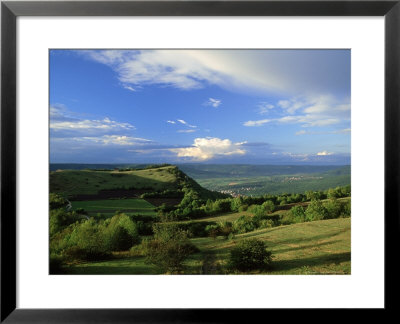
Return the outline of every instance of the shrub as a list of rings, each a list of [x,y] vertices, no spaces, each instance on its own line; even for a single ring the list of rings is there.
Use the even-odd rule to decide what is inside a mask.
[[[274,221],[271,219],[263,219],[259,222],[258,227],[259,228],[261,229],[266,228],[270,228],[274,226]]]
[[[236,233],[244,233],[249,232],[255,230],[256,226],[253,221],[252,217],[251,216],[241,215],[233,224],[233,228]]]
[[[243,204],[245,205],[240,206],[238,210],[240,212],[247,211],[247,210],[249,206],[247,204]]]
[[[175,224],[164,224],[162,223],[153,225],[154,239],[144,241],[143,245],[143,249],[147,262],[154,264],[165,271],[174,272],[182,270],[183,266],[183,261],[191,254],[199,250],[192,244],[188,238],[188,232],[181,229]]]
[[[54,209],[50,210],[50,214],[49,225],[50,236],[52,236],[63,229],[67,226],[74,223],[78,220],[82,218],[74,212],[68,212],[63,209],[65,208],[60,208],[58,209]]]
[[[263,241],[256,239],[248,239],[239,242],[231,251],[230,254],[229,264],[232,269],[238,270],[243,272],[253,270],[259,269],[261,270],[269,268],[271,264],[272,254],[270,251],[267,251],[265,243]]]
[[[290,212],[293,217],[293,218],[296,223],[304,222],[305,220],[305,211],[304,207],[300,206],[295,206],[291,208]]]
[[[213,225],[207,225],[205,229],[207,235],[215,239],[220,233],[220,229],[219,225],[215,224],[211,224]]]
[[[113,216],[107,225],[105,229],[104,234],[106,237],[109,252],[110,251],[122,251],[130,249],[133,245],[139,243],[140,240],[136,223],[131,220],[130,217],[125,214],[118,214]]]
[[[311,202],[308,206],[305,212],[305,220],[308,221],[319,220],[326,219],[327,217],[327,211],[325,207],[323,205],[320,200],[315,199],[311,201]]]
[[[326,210],[326,218],[332,219],[337,218],[339,218],[342,213],[342,209],[343,209],[342,205],[336,198],[332,198],[323,204],[323,206]]]
[[[273,202],[270,200],[268,200],[262,204],[263,210],[267,213],[271,213],[275,210],[275,206]]]
[[[231,222],[226,221],[218,223],[219,229],[220,234],[226,238],[230,237],[229,236],[233,231],[233,224]]]
[[[343,210],[341,216],[341,217],[348,218],[346,217],[351,217],[351,201],[349,200],[343,204]]]

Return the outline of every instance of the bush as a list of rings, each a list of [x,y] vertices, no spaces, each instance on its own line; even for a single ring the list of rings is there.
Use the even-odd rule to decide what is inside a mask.
[[[267,213],[271,213],[275,210],[275,206],[273,202],[270,200],[268,200],[262,204],[263,210]]]
[[[124,214],[118,214],[113,216],[107,225],[105,229],[104,234],[106,237],[109,252],[110,251],[122,251],[130,249],[133,245],[139,243],[140,240],[138,232],[138,228],[136,224],[130,218],[130,217]]]
[[[328,219],[332,219],[339,218],[342,213],[342,209],[343,209],[342,205],[336,198],[332,198],[328,200],[330,201],[325,202],[323,205],[326,210],[326,218]]]
[[[243,272],[253,270],[259,269],[261,270],[269,268],[271,264],[272,256],[271,258],[272,253],[266,249],[266,245],[263,241],[256,239],[248,239],[239,242],[231,251],[230,256],[229,264],[232,269],[238,270]]]
[[[192,244],[188,238],[188,232],[181,229],[175,224],[164,224],[162,223],[153,225],[154,239],[143,241],[143,249],[147,262],[157,266],[164,271],[175,272],[182,270],[183,266],[183,261],[191,254],[199,250]]]
[[[305,220],[308,221],[320,220],[325,219],[328,217],[326,208],[323,205],[320,200],[315,199],[311,201],[311,202],[308,206],[305,212]]]
[[[212,224],[214,225],[207,225],[205,229],[205,230],[207,233],[207,235],[215,239],[220,233],[220,229],[219,225],[215,224],[216,225]]]
[[[226,221],[218,223],[219,229],[220,234],[226,238],[230,237],[229,236],[233,231],[233,224],[231,222]]]
[[[306,217],[305,212],[305,211],[304,207],[300,206],[295,206],[291,208],[290,212],[293,217],[294,222],[297,223],[304,222]]]
[[[252,231],[256,229],[256,225],[255,225],[251,216],[241,215],[233,224],[233,229],[235,233],[240,233],[238,234],[245,233]]]

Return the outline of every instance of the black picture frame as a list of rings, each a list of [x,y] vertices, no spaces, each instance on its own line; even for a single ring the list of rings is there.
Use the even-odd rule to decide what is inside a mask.
[[[384,16],[385,22],[385,190],[385,310],[394,310],[397,306],[395,294],[399,282],[398,275],[392,265],[391,257],[398,255],[396,248],[400,225],[399,159],[400,153],[399,131],[400,123],[400,0],[362,1],[325,1],[321,0],[309,1],[284,1],[263,0],[259,1],[95,1],[2,1],[1,6],[1,322],[10,323],[141,323],[156,322],[165,323],[236,322],[243,315],[248,315],[255,319],[267,310],[221,309],[95,309],[16,309],[16,189],[16,47],[16,19],[20,16]]]

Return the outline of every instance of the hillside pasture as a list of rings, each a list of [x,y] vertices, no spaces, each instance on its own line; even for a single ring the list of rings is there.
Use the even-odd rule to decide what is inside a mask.
[[[128,171],[119,171],[115,170],[111,171],[74,170],[66,170],[54,171],[50,173],[50,192],[59,193],[69,197],[73,197],[79,195],[95,195],[104,190],[116,190],[120,189],[127,190],[132,190],[132,194],[135,196],[135,190],[139,191],[136,194],[140,194],[147,191],[154,191],[170,189],[176,189],[176,176],[169,171],[173,167],[160,167],[162,168]]]
[[[212,238],[196,238],[190,239],[201,251],[189,257],[185,262],[185,274],[225,274],[230,251],[239,241],[249,238],[257,238],[266,242],[268,249],[272,251],[273,259],[273,267],[268,271],[259,272],[259,270],[248,274],[257,274],[278,275],[289,274],[293,275],[334,274],[342,275],[351,273],[351,218],[345,218],[302,223],[259,230],[235,236],[231,241],[222,237]],[[161,273],[157,268],[146,263],[143,256],[135,256],[120,259],[98,262],[88,262],[69,266],[65,269],[68,273],[87,274],[154,274]]]

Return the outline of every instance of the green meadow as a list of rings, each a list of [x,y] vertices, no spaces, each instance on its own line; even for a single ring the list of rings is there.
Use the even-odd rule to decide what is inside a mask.
[[[273,268],[267,271],[258,271],[248,272],[248,274],[267,274],[271,275],[288,274],[298,275],[331,274],[337,274],[342,275],[351,273],[351,218],[323,220],[264,229],[237,235],[233,239],[228,240],[220,236],[215,239],[211,238],[195,238],[190,240],[200,249],[198,253],[191,255],[185,262],[185,274],[226,274],[226,266],[230,251],[239,241],[249,238],[256,238],[264,241],[273,254]],[[71,274],[162,274],[154,265],[147,264],[143,256],[128,256],[118,255],[122,258],[106,261],[81,263],[68,266],[65,270]]]

